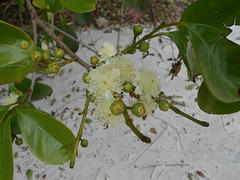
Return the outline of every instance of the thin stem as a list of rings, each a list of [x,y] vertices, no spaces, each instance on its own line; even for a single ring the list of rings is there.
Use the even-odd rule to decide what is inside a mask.
[[[63,62],[59,63],[58,65],[61,67],[66,65],[67,64],[74,62],[76,62],[76,57],[73,58],[69,59],[68,59]]]
[[[97,55],[98,55],[98,52],[88,46],[80,41],[80,40],[77,39],[64,31],[53,25],[48,23],[49,22],[44,21],[45,24],[49,26],[63,34],[71,39],[76,42],[82,45],[87,48],[87,49],[91,51]]]
[[[119,27],[118,35],[117,44],[117,48],[118,54],[120,51],[120,44],[119,46],[120,42],[120,36],[121,30],[123,23],[123,14],[124,8],[125,0],[122,1],[121,14],[121,19]]]
[[[174,106],[170,104],[170,109],[175,112],[175,113],[185,117],[186,118],[202,126],[207,127],[209,126],[209,123],[204,121],[201,121],[196,119],[191,116],[190,116],[187,114],[183,112]]]
[[[38,25],[42,27],[49,35],[51,38],[55,40],[64,51],[72,57],[76,57],[77,58],[77,62],[83,66],[83,67],[87,69],[87,71],[90,71],[90,67],[92,67],[87,63],[77,56],[76,55],[76,54],[69,49],[67,45],[60,40],[54,33],[54,32],[51,31],[45,23],[45,21],[43,20],[38,16],[36,11],[32,5],[30,1],[31,0],[26,0],[28,9],[33,16],[34,16],[36,21]]]
[[[127,110],[127,109],[126,107],[123,114],[124,116],[126,125],[130,128],[137,137],[142,141],[146,143],[151,143],[151,139],[140,132],[134,125],[132,121],[132,119],[129,114]]]
[[[73,168],[75,164],[75,159],[77,155],[78,151],[78,147],[81,139],[84,126],[84,125],[86,118],[88,110],[89,103],[90,99],[88,95],[88,94],[87,92],[87,96],[84,109],[82,114],[83,114],[82,120],[81,123],[76,139],[76,143],[75,143],[73,155],[70,163],[70,168]]]

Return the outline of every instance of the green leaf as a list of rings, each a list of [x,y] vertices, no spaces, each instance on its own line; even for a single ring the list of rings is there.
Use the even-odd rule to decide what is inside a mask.
[[[95,10],[95,6],[97,2],[97,0],[59,0],[65,8],[66,8],[72,11],[81,13],[86,12],[92,11]]]
[[[238,0],[233,0],[229,1],[225,0],[198,0],[187,8],[182,15],[181,20],[181,22],[194,23],[205,24],[210,25],[218,29],[222,32],[224,36],[226,36],[231,32],[223,25],[225,24],[229,26],[233,24],[235,18],[240,19],[240,1]]]
[[[25,7],[23,6],[24,2],[24,0],[15,0],[18,6],[21,10],[23,12],[25,12]]]
[[[63,156],[59,154],[59,149],[65,145],[70,144],[74,142],[75,138],[71,131],[63,124],[50,115],[42,111],[30,109],[26,109],[18,109],[17,112],[18,122],[24,139],[29,148],[35,156],[45,163],[50,164],[62,164],[67,161],[71,159],[73,150],[71,147],[67,155]]]
[[[240,52],[240,46],[228,40],[222,36],[220,31],[210,26],[201,24],[179,23],[179,24],[184,30],[187,34],[190,41],[197,60],[197,64],[199,64],[199,68],[204,78],[206,84],[209,90],[218,100],[223,102],[228,103],[236,102],[240,100],[240,70],[239,72],[240,62],[239,56]]]
[[[21,29],[23,31],[27,34],[28,34],[28,35],[32,40],[34,38],[33,35],[32,31],[28,30],[24,28],[18,28]],[[40,47],[41,47],[41,40],[40,42],[39,38],[37,38],[37,46]]]
[[[47,0],[47,5],[51,6],[50,7],[50,9],[48,11],[55,13],[59,10],[62,10],[63,8],[63,7],[59,1],[60,0]]]
[[[11,136],[10,123],[9,119],[8,119],[4,121],[2,125],[0,125],[0,163],[0,173],[1,177],[0,178],[4,180],[12,180],[13,178],[13,163],[12,144],[12,140]],[[2,107],[0,110],[1,111]]]
[[[84,13],[75,13],[75,18],[76,22],[80,25],[83,25],[87,23],[91,22],[92,18],[92,12],[88,12]]]
[[[8,119],[7,113],[8,115],[9,109],[11,105],[7,105],[5,106],[0,106],[0,125],[2,125],[6,119],[7,117]]]
[[[41,9],[45,9],[47,4],[46,1],[47,0],[33,0],[33,5]]]
[[[219,101],[211,95],[206,86],[204,82],[203,82],[200,87],[198,94],[198,104],[201,109],[202,110],[207,113],[212,114],[228,114],[238,112],[240,109],[240,101],[233,103],[224,103]]]
[[[32,95],[31,100],[32,101],[37,101],[42,99],[46,97],[46,96],[50,96],[51,95],[53,91],[51,87],[45,84],[39,83],[40,82],[35,82]],[[31,80],[27,78],[23,79],[21,83],[14,83],[14,85],[17,89],[22,91],[24,93],[29,90],[31,84]]]
[[[31,57],[31,53],[35,50],[34,44],[32,40],[26,33],[19,29],[14,26],[2,21],[0,21],[0,35],[1,33],[0,42],[0,84],[3,84],[12,82],[16,82],[21,80],[28,74],[35,62]],[[25,50],[20,47],[20,41],[25,40],[29,43],[29,47]]]
[[[66,36],[64,36],[62,40],[68,47],[70,49],[74,52],[76,52],[77,51],[79,47],[79,43],[75,41],[74,41],[68,37]],[[67,23],[64,18],[64,17],[61,16],[61,22],[60,29],[69,34],[77,39],[77,35],[76,34],[72,29],[70,26],[69,27]]]

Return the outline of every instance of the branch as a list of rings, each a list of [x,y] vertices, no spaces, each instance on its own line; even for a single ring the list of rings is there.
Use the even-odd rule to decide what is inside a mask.
[[[56,41],[63,50],[73,58],[74,57],[78,58],[77,59],[77,62],[83,66],[83,67],[87,69],[87,71],[90,71],[90,67],[92,67],[87,63],[81,59],[66,46],[67,45],[63,43],[54,33],[54,32],[51,31],[45,23],[45,21],[44,21],[38,16],[36,11],[32,5],[30,1],[31,0],[26,0],[28,9],[31,14],[35,17],[36,23],[40,26],[48,33],[50,37]]]
[[[49,22],[44,21],[45,24],[49,26],[63,34],[71,39],[76,42],[84,46],[91,51],[97,55],[98,55],[98,52],[88,46],[80,41],[80,40],[77,39],[64,31],[53,25],[48,23]]]

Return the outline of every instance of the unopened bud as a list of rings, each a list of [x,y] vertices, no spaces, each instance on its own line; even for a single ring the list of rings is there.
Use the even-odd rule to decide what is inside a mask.
[[[88,84],[90,79],[89,76],[89,74],[84,74],[82,79],[84,80],[82,81]]]
[[[163,111],[168,111],[168,110],[170,106],[169,102],[166,100],[160,100],[158,103],[159,109]]]
[[[128,81],[124,83],[123,91],[127,93],[131,92],[134,88],[131,82]]]
[[[97,56],[94,56],[90,58],[90,63],[94,65],[98,64],[99,60]]]
[[[81,146],[84,148],[88,146],[88,140],[84,139],[82,139],[81,142]]]
[[[119,115],[123,113],[125,108],[125,107],[124,103],[120,100],[116,100],[111,104],[110,109],[112,114],[115,115]]]
[[[49,51],[47,50],[46,49],[43,53],[43,56],[45,60],[49,60],[51,55]]]
[[[149,43],[145,42],[141,42],[139,46],[138,45],[138,49],[142,52],[147,52],[149,48]]]
[[[143,27],[139,25],[138,25],[133,28],[134,36],[138,36],[142,34],[143,30]]]
[[[33,56],[31,56],[34,61],[36,59],[37,62],[41,62],[43,59],[43,54],[38,51],[36,51],[31,55]]]
[[[145,113],[145,109],[143,103],[135,103],[132,107],[132,114],[138,117],[142,117]]]
[[[59,48],[60,49],[56,49],[54,52],[54,56],[61,59],[61,57],[62,59],[65,54],[65,51],[64,53],[63,49]]]
[[[58,64],[55,62],[51,62],[48,66],[48,72],[51,73],[57,73],[58,72],[60,68]]]

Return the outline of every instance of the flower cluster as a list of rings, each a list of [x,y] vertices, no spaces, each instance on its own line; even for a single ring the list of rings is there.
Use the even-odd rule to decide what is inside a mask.
[[[8,105],[13,104],[17,102],[19,96],[16,94],[14,93],[16,92],[13,92],[9,94],[5,101],[5,105]],[[17,104],[13,105],[9,108],[9,110],[16,106]]]
[[[158,98],[161,86],[156,72],[141,68],[140,70],[136,69],[133,62],[124,55],[115,55],[114,46],[105,41],[98,54],[104,55],[104,61],[102,61],[93,68],[88,75],[88,86],[87,88],[90,95],[94,101],[95,114],[101,122],[109,124],[114,124],[119,121],[125,120],[123,114],[117,115],[113,115],[110,108],[114,101],[121,99],[119,95],[123,92],[132,93],[136,95],[136,101],[131,100],[126,104],[132,105],[137,102],[139,105],[143,104],[146,111],[140,111],[145,113],[138,116],[135,112],[130,112],[131,116],[135,116],[140,117],[144,115],[150,115],[154,111],[158,104],[152,99]]]

